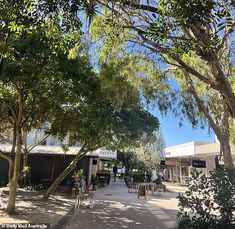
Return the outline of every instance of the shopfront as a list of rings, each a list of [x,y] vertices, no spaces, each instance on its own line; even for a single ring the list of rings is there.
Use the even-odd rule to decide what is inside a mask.
[[[177,163],[176,159],[166,159],[165,162],[165,174],[166,180],[168,180],[172,182],[178,182],[179,175],[176,164],[177,164]]]
[[[208,175],[209,172],[207,166],[206,167],[207,162],[206,164],[206,158],[205,160],[201,159],[193,159],[192,162],[192,170],[198,170],[196,171],[200,172],[205,175]]]
[[[180,172],[180,181],[181,185],[187,185],[189,183],[190,175],[191,164],[191,160],[189,159],[181,158],[183,159],[179,159],[178,163]]]
[[[183,144],[170,147],[165,149],[165,163],[167,171],[168,179],[170,181],[179,183],[182,185],[187,185],[189,182],[191,176],[191,172],[195,170],[199,171],[206,175],[208,175],[210,171],[214,170],[216,167],[216,159],[219,154],[218,148],[218,144],[216,143],[192,142]]]

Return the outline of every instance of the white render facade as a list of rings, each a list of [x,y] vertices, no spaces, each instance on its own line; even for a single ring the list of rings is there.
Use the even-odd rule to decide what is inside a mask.
[[[168,180],[173,182],[180,183],[181,185],[185,185],[189,182],[190,174],[193,170],[198,170],[202,171],[205,175],[209,175],[210,171],[214,170],[219,163],[218,159],[220,154],[220,143],[218,142],[213,143],[209,142],[190,142],[178,145],[166,148],[165,149],[165,160],[166,176]]]

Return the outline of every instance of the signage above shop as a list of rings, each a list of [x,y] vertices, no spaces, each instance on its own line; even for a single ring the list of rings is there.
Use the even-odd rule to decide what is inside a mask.
[[[99,149],[95,151],[87,153],[86,155],[91,156],[95,157],[93,156],[95,156],[99,158],[108,159],[116,159],[117,157],[117,151],[111,151],[104,148],[100,149]]]
[[[206,161],[202,160],[193,160],[192,162],[192,166],[196,168],[206,168]]]
[[[174,166],[176,166],[176,160],[165,160],[165,165]]]

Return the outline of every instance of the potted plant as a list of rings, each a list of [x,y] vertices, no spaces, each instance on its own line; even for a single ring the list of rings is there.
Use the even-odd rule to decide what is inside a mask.
[[[92,190],[95,191],[96,190],[99,183],[99,177],[97,176],[92,175],[91,182],[92,186]]]
[[[74,180],[74,185],[75,189],[81,188],[83,181],[85,177],[84,172],[81,168],[80,170],[74,172],[74,175],[72,176]]]

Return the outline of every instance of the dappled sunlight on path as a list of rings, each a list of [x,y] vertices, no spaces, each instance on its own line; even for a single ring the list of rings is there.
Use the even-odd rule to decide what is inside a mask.
[[[66,198],[68,196],[58,195],[54,195],[47,201],[42,201],[42,195],[37,192],[32,191],[32,192],[27,191],[19,189],[17,194],[16,209],[18,214],[9,216],[5,211],[7,206],[8,196],[8,189],[4,187],[5,193],[1,196],[0,209],[0,226],[2,222],[3,223],[50,223],[52,224],[65,215],[70,210],[74,203],[74,200]]]
[[[146,200],[143,198],[138,199],[136,193],[129,193],[125,183],[118,181],[117,183],[111,182],[109,186],[99,188],[95,194],[95,199],[96,199],[94,208],[90,209],[82,209],[77,212],[77,214],[72,216],[67,225],[63,228],[71,229],[75,228],[100,229],[117,229],[122,228],[145,229],[167,229],[174,228],[176,222],[177,206],[177,201],[176,199],[177,193],[171,193],[167,192],[162,195],[164,196],[154,196],[148,195]]]

